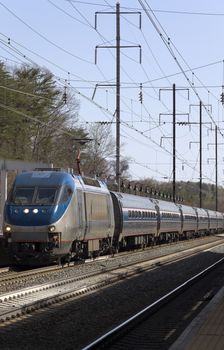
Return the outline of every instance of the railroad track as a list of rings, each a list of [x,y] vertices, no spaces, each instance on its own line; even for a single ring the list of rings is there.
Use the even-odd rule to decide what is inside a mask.
[[[22,280],[23,278],[34,277],[38,275],[48,273],[54,271],[56,271],[60,269],[58,266],[49,266],[51,267],[46,267],[29,270],[24,270],[20,271],[15,269],[15,270],[10,268],[10,267],[0,269],[0,283],[12,282],[15,280]]]
[[[9,267],[4,267],[6,268],[0,268],[0,276],[4,276],[3,275],[8,273],[9,271]]]
[[[210,249],[224,243],[220,243],[220,239],[219,241],[207,243],[202,246],[189,249],[185,251],[176,252],[166,256],[161,256],[151,260],[144,258],[144,260],[125,264],[121,267],[118,259],[111,260],[112,265],[107,267],[103,264],[98,264],[98,268],[85,273],[80,273],[70,278],[67,276],[56,281],[51,282],[20,289],[5,293],[0,294],[0,319],[2,323],[11,319],[47,306],[51,304],[88,293],[112,284],[124,278],[128,278],[161,265],[170,263],[179,259],[183,259],[196,254],[206,249]]]
[[[165,317],[162,313],[164,308],[167,308],[167,305],[171,304],[173,300],[192,288],[192,285],[196,283],[201,279],[208,276],[212,270],[217,269],[220,265],[224,263],[224,257],[212,264],[176,287],[176,288],[170,291],[137,313],[133,315],[123,322],[84,347],[81,350],[111,349],[115,350],[128,348],[131,349],[139,348],[140,344],[144,344],[143,348],[157,349],[160,348],[168,348],[166,341],[176,331],[175,326],[173,321],[171,321],[171,326],[169,331],[169,325],[165,325],[166,336],[163,338],[163,342],[158,341],[158,343],[154,342],[150,343],[153,337],[150,333],[153,328],[150,323],[154,323],[154,333],[156,330],[156,338],[160,337],[159,325],[155,327],[155,322],[149,321],[155,313],[157,314],[161,312],[160,318]],[[210,290],[203,295],[204,302],[213,297],[213,295]],[[171,307],[172,312],[176,309]],[[182,298],[182,303],[186,299]],[[202,299],[199,303],[203,303]],[[207,280],[205,283],[209,284]],[[160,332],[163,333],[164,329]],[[206,291],[205,287],[203,291]],[[191,307],[191,313],[192,311],[192,305]]]
[[[131,260],[130,265],[134,262],[144,261],[153,258],[166,256],[166,253],[162,254],[158,251],[167,247],[169,248],[173,246],[175,250],[179,251],[179,245],[182,250],[193,248],[198,245],[219,243],[224,237],[210,236],[208,237],[202,237],[196,240],[193,240],[162,245],[160,246],[148,247],[143,251],[125,252],[117,254],[111,259],[107,256],[93,259],[89,259],[83,262],[85,265],[95,263],[103,262],[108,260],[118,261],[113,264],[109,264],[116,268],[116,264],[120,265],[119,259],[127,258],[127,264],[129,264],[129,256],[131,256]],[[9,267],[1,268],[0,271],[0,286],[2,284],[12,286],[18,283],[25,282],[31,278],[37,278],[44,275],[51,274],[53,275],[55,272],[64,271],[74,270],[74,268],[78,268],[79,264],[71,262],[69,266],[66,265],[62,267],[57,265],[50,266],[32,269],[30,270],[22,270],[22,271],[10,269]],[[1,294],[1,288],[0,291]]]

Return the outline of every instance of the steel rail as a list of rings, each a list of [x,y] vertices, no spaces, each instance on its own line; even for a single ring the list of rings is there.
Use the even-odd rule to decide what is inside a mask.
[[[208,267],[192,277],[154,302],[116,327],[100,337],[94,341],[83,348],[82,350],[92,350],[101,348],[105,348],[106,345],[112,345],[113,342],[127,332],[128,329],[133,328],[137,324],[138,324],[157,310],[170,300],[187,289],[194,283],[215,268],[220,264],[224,262],[224,257],[223,257]]]
[[[59,279],[51,283],[46,283],[26,288],[3,294],[0,294],[0,321],[3,322],[40,308],[45,307],[53,303],[76,296],[82,295],[97,289],[102,288],[125,278],[129,278],[137,274],[144,272],[162,265],[168,264],[175,261],[184,259],[197,254],[202,251],[214,248],[219,244],[213,242],[202,246],[200,248],[196,247],[184,252],[173,253],[167,256],[159,257],[149,261],[136,262],[131,265],[130,264],[120,267],[116,266],[108,268],[103,267],[103,269],[93,272],[64,279]],[[89,278],[90,280],[84,283],[84,279]],[[81,285],[77,286],[78,280]],[[94,280],[90,281],[92,277]]]

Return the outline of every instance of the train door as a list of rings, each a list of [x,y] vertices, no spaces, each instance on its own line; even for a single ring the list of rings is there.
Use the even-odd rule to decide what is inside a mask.
[[[180,233],[182,236],[183,232],[184,226],[183,228],[184,224],[184,216],[182,207],[178,205],[178,208],[180,213],[181,223],[181,228]]]
[[[113,240],[113,246],[117,249],[119,245],[120,234],[122,233],[123,227],[123,221],[121,204],[117,196],[117,195],[112,192],[110,192],[113,203],[114,215],[115,224]]]
[[[161,214],[159,206],[154,202],[153,203],[155,204],[155,208],[157,213],[157,235],[158,237],[160,233],[161,223]]]
[[[78,233],[79,237],[84,238],[87,230],[87,226],[85,209],[83,191],[81,190],[77,190],[77,201],[78,219]]]

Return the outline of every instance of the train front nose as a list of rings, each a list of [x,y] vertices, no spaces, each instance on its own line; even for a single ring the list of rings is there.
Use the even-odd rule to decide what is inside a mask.
[[[26,265],[35,265],[44,264],[55,260],[53,257],[60,246],[60,233],[56,232],[49,232],[49,225],[39,226],[19,226],[10,224],[6,224],[4,228],[5,246],[9,249],[11,260],[19,264]]]

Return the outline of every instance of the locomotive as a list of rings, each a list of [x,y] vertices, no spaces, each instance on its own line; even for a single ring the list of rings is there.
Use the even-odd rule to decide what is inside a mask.
[[[84,177],[67,172],[61,169],[41,169],[30,172],[22,173],[17,175],[5,205],[3,219],[3,232],[7,246],[11,256],[13,264],[31,266],[45,265],[55,262],[62,263],[71,259],[82,259],[115,252],[124,249],[130,249],[152,245],[162,241],[172,241],[206,234],[222,232],[224,227],[224,217],[223,213],[210,210],[182,205],[171,202],[119,192],[109,191],[106,184],[99,179]]]

